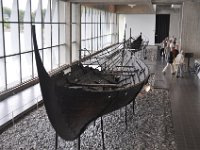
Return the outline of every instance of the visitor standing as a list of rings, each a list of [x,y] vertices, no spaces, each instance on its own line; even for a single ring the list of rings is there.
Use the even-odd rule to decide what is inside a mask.
[[[165,48],[165,57],[166,61],[167,61],[169,53],[171,50],[170,45],[172,41],[171,39],[170,41],[168,37],[166,43],[167,41],[167,44]]]
[[[174,63],[177,67],[176,75],[177,79],[179,77],[183,77],[183,69],[184,59],[183,50],[180,51],[180,52],[176,57],[174,61]]]
[[[169,66],[170,66],[172,75],[176,74],[175,73],[173,63],[173,58],[174,60],[172,50],[170,50],[169,54],[168,52],[167,60],[167,64],[164,68],[162,72],[163,72],[164,75],[166,71]]]

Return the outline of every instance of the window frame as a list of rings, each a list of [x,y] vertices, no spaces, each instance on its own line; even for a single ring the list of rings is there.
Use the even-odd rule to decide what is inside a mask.
[[[107,11],[89,7],[87,6],[82,5],[81,7],[81,43],[81,49],[85,49],[86,48],[89,52],[83,50],[81,56],[82,57],[84,57],[102,49],[110,45],[118,43],[116,36],[117,37],[118,36],[117,23],[117,15],[118,14]],[[87,26],[90,26],[91,32],[91,36],[89,37],[85,36],[87,35],[82,35],[82,33],[88,33],[87,32]],[[105,30],[107,27],[108,26],[110,27],[110,31],[112,27],[112,32],[107,34]],[[110,36],[111,38],[109,39],[111,39],[107,44],[106,42],[106,38]],[[87,13],[89,12],[91,16],[91,19],[89,19],[89,22],[87,18],[89,18]],[[96,15],[96,19],[94,18]],[[84,32],[82,30],[86,30]],[[113,37],[114,35],[114,39]]]
[[[48,0],[48,4],[50,8],[50,19],[49,23],[44,21],[44,16],[42,12],[43,10],[42,5],[42,1],[38,1],[38,3],[41,7],[41,21],[35,21],[33,20],[32,9],[32,3],[34,3],[34,0],[26,0],[26,4],[30,5],[29,8],[30,14],[30,21],[24,21],[24,15],[23,16],[23,20],[20,20],[19,13],[20,9],[19,6],[19,2],[24,4],[24,2],[17,0],[17,7],[16,4],[17,10],[17,21],[13,21],[7,20],[4,19],[4,10],[5,6],[3,4],[5,0],[0,0],[0,8],[2,20],[0,20],[0,27],[2,28],[2,32],[0,36],[2,36],[3,44],[3,54],[0,58],[4,63],[4,74],[5,82],[0,84],[0,101],[6,98],[11,95],[20,91],[37,83],[38,83],[38,77],[36,71],[34,56],[33,43],[31,39],[31,47],[30,51],[29,49],[22,51],[21,46],[21,40],[20,33],[22,30],[24,34],[24,30],[19,27],[26,25],[31,25],[29,26],[36,25],[40,25],[41,27],[41,33],[42,47],[38,49],[40,50],[42,60],[44,61],[44,51],[48,49],[50,50],[51,56],[50,58],[51,68],[49,71],[50,74],[52,74],[58,70],[62,69],[64,67],[69,65],[68,62],[68,58],[66,57],[62,58],[60,50],[64,45],[65,49],[65,52],[63,53],[67,54],[67,48],[66,37],[65,33],[61,33],[61,29],[62,30],[66,31],[66,28],[67,24],[65,15],[60,15],[61,12],[60,7],[62,3],[65,4],[66,2],[55,1],[57,9],[56,12],[57,21],[53,21],[53,15],[52,4],[54,0]],[[6,55],[5,34],[5,24],[7,23],[11,25],[12,24],[16,24],[18,27],[19,52],[18,52],[11,54]],[[18,82],[19,80],[19,83],[12,85],[8,85],[8,78],[7,65],[6,61],[8,58],[12,58],[17,57],[15,56],[19,57],[19,73],[20,71],[19,77],[20,79],[16,81]],[[30,63],[31,65],[31,74],[30,72],[31,77],[26,80],[22,73],[23,64],[22,63],[22,56],[28,54],[30,54],[32,58]],[[50,46],[46,47],[44,45],[44,26],[46,25],[50,25],[51,34],[50,32],[51,37]],[[53,44],[52,38],[53,26],[57,24],[57,34],[58,40],[57,44]],[[57,48],[56,56],[58,61],[58,62],[55,68],[54,66],[53,59],[54,55],[53,54],[53,48]],[[62,9],[62,11],[66,11],[66,6],[64,5]],[[29,7],[25,6],[24,14],[26,13],[26,7]],[[61,40],[61,34],[64,34]],[[32,33],[30,33],[31,38],[32,40]],[[10,9],[11,13],[12,11],[12,6]],[[34,13],[36,14],[38,7]],[[62,60],[64,62],[61,62],[61,58]],[[14,3],[15,0],[13,0]],[[64,43],[63,41],[64,38]],[[11,50],[12,52],[12,47]]]

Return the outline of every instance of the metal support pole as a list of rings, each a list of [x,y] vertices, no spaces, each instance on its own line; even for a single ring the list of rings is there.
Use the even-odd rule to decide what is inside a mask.
[[[13,127],[15,125],[14,120],[14,114],[12,110],[12,119]]]
[[[55,137],[55,150],[57,150],[58,144],[58,136],[56,132]]]
[[[134,99],[132,103],[133,115],[135,115],[134,108]]]
[[[122,112],[120,107],[120,109],[120,116],[121,118],[121,114]]]
[[[127,121],[127,106],[125,106],[125,128],[126,130],[128,126]]]
[[[37,111],[38,109],[38,97],[36,98],[37,100]]]
[[[101,116],[101,128],[102,140],[102,149],[105,150],[104,135],[103,126],[103,120]]]
[[[78,150],[80,150],[81,143],[80,139],[80,135],[78,138]]]

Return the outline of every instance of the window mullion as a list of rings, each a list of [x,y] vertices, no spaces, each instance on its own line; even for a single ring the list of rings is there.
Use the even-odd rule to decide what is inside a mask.
[[[44,33],[44,26],[45,28],[44,24],[44,20],[43,9],[43,5],[42,0],[40,0],[41,10],[40,9],[41,13],[41,33],[42,31],[41,36],[41,40],[42,44],[41,42],[42,50],[42,59],[44,63],[44,35],[43,37]]]
[[[91,28],[91,50],[93,54],[94,49],[93,48],[93,38],[92,40],[93,36],[93,29],[94,25],[93,20],[93,9],[91,9],[91,23],[92,21]]]
[[[51,39],[50,37],[51,42],[50,40],[51,50],[51,71],[53,68],[53,56],[52,52],[53,54],[52,47],[52,0],[49,0],[50,4],[50,27],[51,35],[50,33]]]
[[[5,37],[4,26],[4,22],[3,20],[2,22],[2,27],[3,41],[3,45],[4,55],[3,53],[4,59],[4,64],[5,78],[5,89],[7,90],[8,89],[7,82],[7,71],[6,67],[7,68],[6,62],[6,58],[5,54],[6,56],[5,42]],[[1,5],[2,15],[1,13],[2,17],[2,21],[4,16],[3,15],[3,4],[2,0],[1,1]]]
[[[21,42],[20,35],[20,25],[19,21],[20,23],[19,12],[19,0],[17,0],[17,12],[18,14],[17,15],[18,19],[17,17],[18,21],[18,40],[19,44],[18,42],[19,46],[18,44],[19,48],[19,54],[20,68],[20,85],[22,82],[22,65],[21,61],[22,63],[21,58],[21,45],[20,40]]]
[[[58,66],[60,67],[61,66],[60,53],[61,48],[60,47],[60,24],[58,24],[58,46],[59,44],[58,49]],[[58,0],[58,7],[57,5],[58,9],[58,23],[60,20],[60,3]]]
[[[30,17],[31,29],[33,24],[32,19],[32,13],[31,15],[32,9],[32,3],[31,2],[33,1],[30,0],[29,4],[30,6]],[[34,53],[32,51],[31,55],[32,53],[31,57],[32,55],[32,65],[31,63],[32,69],[32,78],[34,78],[34,60],[33,62],[34,56],[33,58]],[[31,45],[33,51],[33,42],[31,39]],[[31,33],[31,38],[32,36],[32,32]],[[30,30],[32,31],[32,29]]]

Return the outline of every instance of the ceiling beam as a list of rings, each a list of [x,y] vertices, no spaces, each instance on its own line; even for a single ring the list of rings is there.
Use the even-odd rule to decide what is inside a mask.
[[[151,3],[151,0],[63,0],[61,1],[66,1],[76,3],[94,3],[109,4],[121,5],[128,4],[140,4]]]
[[[184,1],[188,1],[186,0],[151,0],[152,2],[152,4],[164,5],[167,4],[182,4]]]
[[[115,11],[116,9],[116,13],[123,14],[155,14],[155,12],[152,6],[150,5],[140,5],[134,6],[132,9],[130,6],[124,5],[117,5]]]

